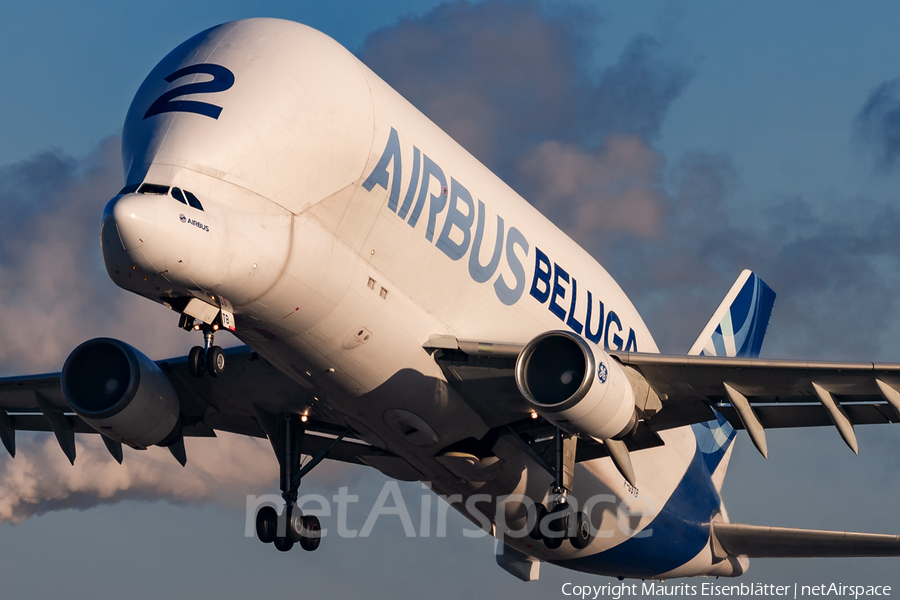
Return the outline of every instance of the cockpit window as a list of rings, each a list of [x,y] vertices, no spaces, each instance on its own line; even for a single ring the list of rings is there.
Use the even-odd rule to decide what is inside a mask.
[[[134,193],[137,191],[141,184],[130,184],[132,185],[127,185],[120,190],[117,195],[122,195]]]
[[[188,204],[184,196],[179,188],[173,186],[171,194],[174,198],[183,204]]]
[[[190,206],[197,209],[202,211],[204,210],[200,202],[195,195],[190,192],[186,190],[184,192],[187,197],[188,202]]]
[[[145,183],[138,188],[138,193],[143,194],[166,195],[169,189],[169,186],[158,185],[156,184]]]

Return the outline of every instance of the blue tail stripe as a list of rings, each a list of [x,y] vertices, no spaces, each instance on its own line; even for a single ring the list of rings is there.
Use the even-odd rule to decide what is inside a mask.
[[[736,432],[722,415],[715,411],[717,420],[692,425],[698,446],[709,474],[713,474],[718,467],[731,444],[736,436]]]
[[[767,284],[754,274],[751,274],[732,303],[725,318],[717,326],[712,335],[712,339],[715,355],[720,356],[755,357],[759,355],[773,307],[776,295]],[[735,349],[734,353],[728,352],[725,338],[731,338]],[[704,349],[700,355],[710,355]]]
[[[695,453],[686,473],[658,515],[643,531],[650,534],[643,537],[633,537],[608,550],[580,558],[551,562],[564,567],[587,572],[628,577],[650,577],[668,572],[686,563],[703,550],[709,539],[709,522],[721,503],[720,496],[712,484],[699,448]]]

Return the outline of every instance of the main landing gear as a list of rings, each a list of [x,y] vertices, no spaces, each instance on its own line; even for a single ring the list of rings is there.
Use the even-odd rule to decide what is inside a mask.
[[[187,330],[198,330],[203,333],[204,341],[203,346],[195,346],[191,348],[188,357],[188,367],[191,374],[197,378],[206,373],[216,378],[223,373],[225,368],[225,356],[222,348],[214,345],[214,336],[219,327],[218,323],[208,324],[204,323],[196,324],[193,318],[183,314],[178,326]]]
[[[278,550],[284,552],[291,550],[295,542],[299,542],[303,550],[312,551],[317,549],[320,543],[320,524],[317,516],[304,516],[296,505],[302,473],[299,466],[302,444],[305,431],[298,415],[286,414],[276,418],[266,414],[259,419],[270,440],[279,462],[280,472],[280,486],[285,507],[280,516],[272,506],[262,506],[256,516],[257,537],[264,543],[273,543]]]
[[[331,449],[342,440],[349,430],[341,434],[325,449],[312,458],[304,467],[300,468],[300,459],[305,431],[300,417],[295,414],[285,414],[276,417],[257,409],[257,420],[269,438],[278,460],[280,469],[280,487],[285,508],[280,515],[273,506],[262,506],[256,514],[256,529],[258,539],[264,543],[273,543],[278,550],[283,552],[290,551],[297,541],[304,550],[313,551],[319,547],[321,540],[321,524],[315,515],[304,515],[296,505],[301,479],[323,460]]]
[[[538,504],[535,523],[529,535],[532,539],[543,542],[548,549],[554,550],[560,548],[567,538],[575,549],[585,549],[593,539],[593,528],[588,515],[583,512],[576,511],[567,500],[567,493],[573,488],[576,438],[565,434],[558,428],[555,436],[556,454],[555,468],[553,470],[554,482],[551,488],[551,495],[553,499],[553,507],[549,510],[542,504]]]

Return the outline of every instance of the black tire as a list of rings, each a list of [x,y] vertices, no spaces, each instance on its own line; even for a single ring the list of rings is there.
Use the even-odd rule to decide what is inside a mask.
[[[290,535],[285,537],[275,537],[274,544],[277,549],[282,552],[287,552],[291,550],[294,544],[294,540]]]
[[[553,550],[560,548],[564,539],[563,537],[548,537],[544,539],[544,543],[547,548]]]
[[[257,512],[256,521],[256,530],[258,539],[264,543],[270,543],[274,542],[276,538],[278,515],[275,509],[270,506],[264,506]]]
[[[316,516],[303,516],[303,526],[304,532],[300,542],[301,547],[307,551],[314,551],[319,547],[321,540],[321,528],[319,520]]]
[[[547,525],[550,535],[544,537],[545,546],[549,549],[558,549],[562,544],[568,535],[568,526],[571,515],[571,510],[568,504],[559,504],[551,510]]]
[[[536,504],[536,517],[534,525],[528,535],[533,539],[539,541],[545,539],[540,528],[543,520],[549,512],[543,504]]]
[[[188,357],[188,365],[189,371],[193,376],[198,377],[202,376],[205,371],[205,362],[206,364],[204,349],[199,346],[191,347]]]
[[[225,368],[225,357],[222,348],[217,346],[212,346],[207,353],[206,358],[206,366],[209,373],[212,377],[217,377],[223,373]]]
[[[575,524],[575,529],[574,533],[570,538],[573,547],[580,550],[586,548],[592,540],[592,526],[587,515],[583,512],[579,512]]]

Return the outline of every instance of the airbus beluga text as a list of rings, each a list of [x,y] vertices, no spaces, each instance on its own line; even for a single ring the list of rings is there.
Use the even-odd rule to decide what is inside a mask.
[[[774,301],[774,292],[751,271],[742,272],[687,356],[661,356],[644,322],[619,286],[590,256],[339,44],[300,23],[255,18],[221,25],[196,35],[166,56],[143,81],[126,116],[122,146],[126,185],[102,211],[101,242],[105,265],[114,283],[180,313],[179,326],[204,335],[187,357],[155,362],[124,342],[103,338],[87,341],[71,352],[60,373],[0,380],[0,439],[14,455],[16,430],[53,431],[71,462],[75,459],[74,433],[99,433],[115,459],[122,461],[122,447],[166,446],[185,464],[184,438],[222,431],[269,438],[280,466],[283,507],[262,506],[255,517],[258,538],[286,552],[296,543],[311,551],[321,543],[318,520],[295,507],[301,477],[325,458],[370,466],[395,479],[424,482],[496,538],[497,564],[522,580],[536,579],[542,560],[583,572],[634,578],[742,575],[752,557],[900,555],[898,536],[761,527],[730,523],[719,496],[737,429],[744,429],[764,456],[767,428],[833,425],[855,452],[854,425],[900,421],[900,366],[757,360]],[[218,329],[229,328],[246,346],[225,352],[213,342]],[[316,457],[300,470],[300,454]]]

